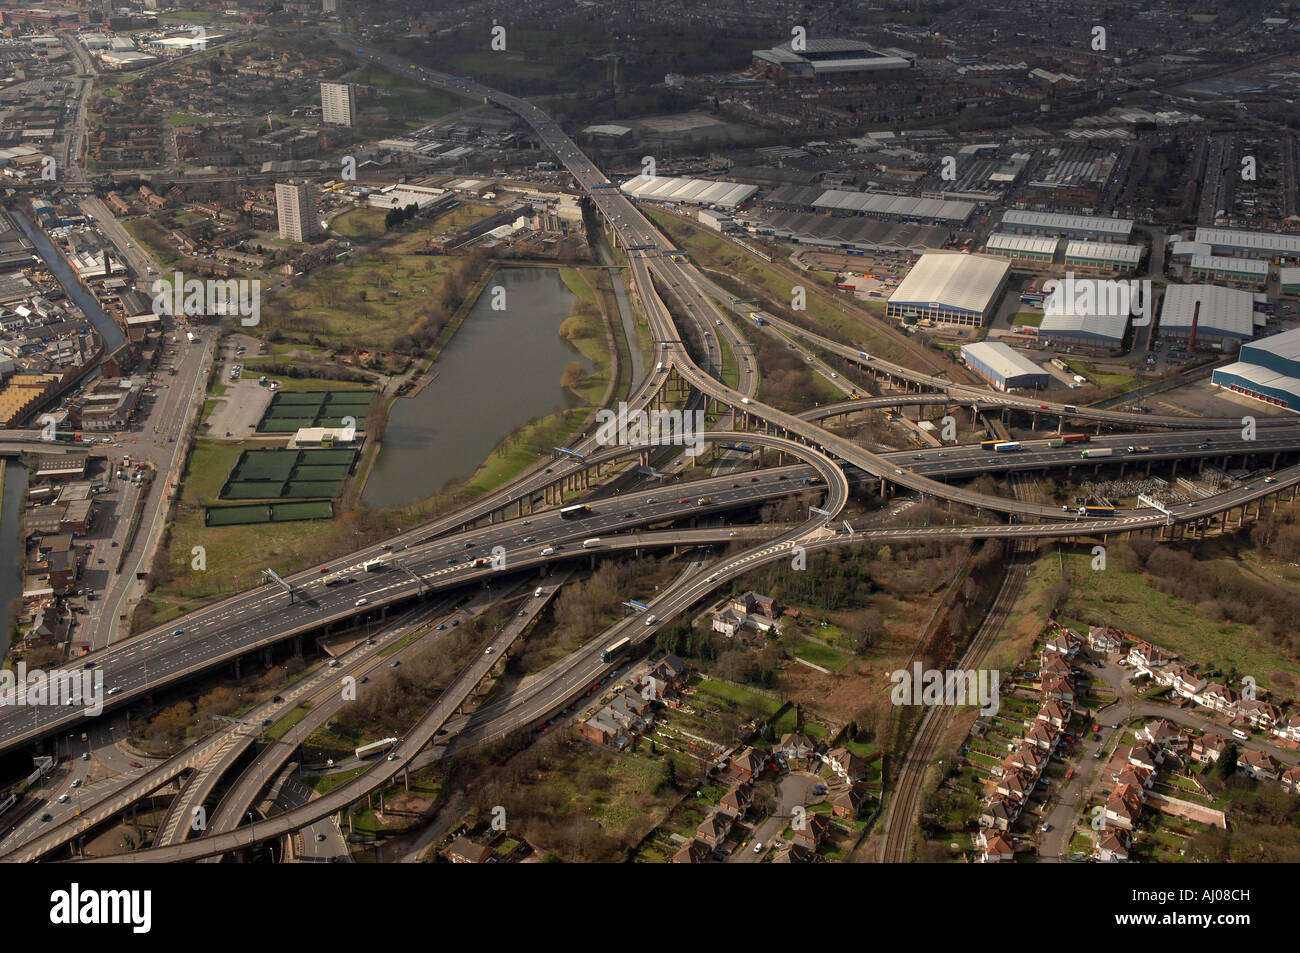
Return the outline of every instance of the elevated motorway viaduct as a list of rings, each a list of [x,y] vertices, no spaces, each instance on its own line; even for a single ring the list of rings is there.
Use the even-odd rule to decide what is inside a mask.
[[[706,517],[806,489],[786,471],[739,479],[732,475],[622,495],[594,506],[589,517],[566,520],[554,509],[531,519],[505,521],[463,533],[376,552],[372,558],[384,558],[394,566],[383,572],[365,572],[363,558],[334,564],[328,573],[305,571],[286,580],[305,598],[292,602],[279,587],[267,585],[180,618],[94,656],[90,661],[103,675],[107,707],[114,707],[281,641],[321,631],[434,592],[484,582],[500,574],[500,565],[512,571],[591,554],[595,551],[569,548],[586,538],[689,517]],[[843,470],[822,453],[790,440],[730,432],[712,432],[701,437],[709,443],[746,441],[786,451],[809,462],[822,477],[815,490],[827,494],[821,507],[834,517],[847,502],[849,485]],[[0,710],[0,751],[13,750],[46,734],[80,723],[85,717],[79,708],[30,706]],[[326,588],[324,578],[341,572],[350,576],[351,583]],[[505,557],[493,562],[493,548],[500,546]],[[635,455],[644,448],[610,448]],[[601,549],[623,545],[611,537]],[[557,551],[542,556],[540,550],[552,547]]]
[[[583,693],[586,687],[620,664],[600,662],[600,649],[625,635],[640,644],[651,638],[659,626],[646,626],[639,615],[614,626],[598,638],[501,699],[468,716],[455,717],[455,701],[464,698],[489,667],[490,656],[479,656],[443,697],[395,749],[396,759],[380,762],[364,774],[343,783],[322,798],[294,810],[230,831],[167,847],[152,848],[108,859],[120,862],[178,862],[216,856],[279,837],[334,814],[397,777],[440,732],[446,732],[440,747],[490,743],[526,726]],[[1044,524],[913,528],[866,530],[851,535],[801,526],[758,548],[738,554],[698,572],[691,580],[662,594],[648,608],[662,624],[737,576],[771,562],[791,558],[797,545],[812,553],[830,546],[873,544],[888,541],[918,541],[1038,538],[1101,537],[1147,530],[1165,532],[1164,514],[1078,522],[1072,526]],[[1180,523],[1212,516],[1223,502],[1245,508],[1281,490],[1293,495],[1300,478],[1300,465],[1281,472],[1267,490],[1233,491],[1226,501],[1192,503],[1176,507],[1174,519]],[[54,847],[35,841],[0,859],[17,861],[37,859]],[[130,804],[130,791],[116,797],[108,817]],[[421,762],[439,757],[437,750]]]

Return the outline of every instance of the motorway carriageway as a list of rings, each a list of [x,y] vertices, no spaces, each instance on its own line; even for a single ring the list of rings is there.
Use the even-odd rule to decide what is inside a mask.
[[[331,566],[331,573],[300,573],[291,578],[309,600],[288,605],[288,596],[277,586],[269,584],[190,615],[93,657],[104,677],[106,709],[285,637],[378,608],[381,604],[414,595],[420,590],[467,584],[493,572],[491,565],[474,572],[473,559],[489,559],[494,545],[511,549],[505,565],[538,563],[540,551],[553,543],[570,544],[603,532],[613,532],[686,516],[709,515],[805,489],[785,471],[748,478],[732,475],[627,494],[597,502],[588,518],[564,520],[554,509],[527,519],[514,519],[399,550],[385,556],[391,568],[379,573],[365,573],[360,562]],[[82,721],[80,709],[31,706],[31,711],[0,712],[0,751],[13,749],[41,735]],[[842,470],[828,459],[792,441],[754,435],[721,432],[706,435],[709,440],[773,445],[816,461],[830,498],[822,508],[835,515],[847,500],[848,484]],[[353,582],[326,589],[323,576],[340,572],[351,574]],[[573,558],[575,552],[560,550],[547,560]],[[694,501],[706,495],[712,502],[700,507]],[[365,606],[355,605],[364,596]]]
[[[311,804],[231,831],[166,848],[152,848],[112,858],[115,862],[174,862],[214,856],[292,832],[340,810],[396,777],[441,730],[451,739],[452,719],[459,700],[486,670],[480,655],[409,734],[393,749],[397,758],[376,764],[370,771],[346,782]],[[789,558],[796,544],[811,552],[833,545],[895,541],[1030,537],[1059,537],[1066,534],[1062,525],[1016,524],[1005,526],[979,526],[884,529],[852,534],[800,526],[760,548],[732,556],[680,586],[674,586],[650,603],[649,610],[662,624],[735,577],[776,560]],[[640,615],[617,624],[537,677],[530,685],[472,715],[463,723],[475,744],[499,740],[557,709],[623,662],[600,662],[600,649],[625,635],[637,643],[645,642],[659,629],[646,626]],[[1116,519],[1080,521],[1069,528],[1069,535],[1098,535],[1161,525],[1163,514]],[[1300,483],[1299,465],[1277,474],[1278,485],[1266,487],[1267,492]],[[1183,521],[1212,508],[1205,501],[1181,506]],[[1225,494],[1240,502],[1266,495],[1258,490]]]

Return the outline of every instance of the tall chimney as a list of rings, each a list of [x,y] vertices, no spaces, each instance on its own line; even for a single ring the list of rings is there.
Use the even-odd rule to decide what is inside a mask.
[[[1190,355],[1195,350],[1201,303],[1198,299],[1195,304],[1193,318],[1188,346],[1188,351]]]

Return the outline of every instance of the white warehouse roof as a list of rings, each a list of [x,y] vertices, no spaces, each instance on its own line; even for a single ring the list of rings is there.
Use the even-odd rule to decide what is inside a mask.
[[[1067,260],[1072,257],[1099,259],[1127,264],[1137,265],[1141,258],[1142,246],[1138,245],[1098,242],[1070,241],[1067,245],[1066,252]]]
[[[960,347],[963,357],[969,356],[1005,380],[1009,380],[1026,375],[1045,375],[1043,368],[1002,342],[984,341]]]
[[[1253,274],[1266,277],[1269,270],[1268,262],[1255,259],[1248,259],[1200,254],[1194,254],[1190,260],[1190,266],[1194,268],[1230,271]]]
[[[1300,284],[1300,268],[1294,267],[1288,267],[1279,269],[1279,276],[1280,284],[1286,286]]]
[[[1036,212],[1012,209],[1004,213],[1002,220],[1003,226],[1046,230],[1069,231],[1084,231],[1104,235],[1110,235],[1120,238],[1127,238],[1130,234],[1134,223],[1130,220],[1123,219]]]
[[[1244,231],[1217,228],[1197,227],[1194,241],[1221,248],[1228,247],[1250,252],[1267,254],[1300,255],[1300,236]]]
[[[1130,315],[1126,313],[1114,314],[1061,314],[1045,313],[1039,325],[1039,336],[1050,336],[1054,334],[1091,334],[1118,342],[1122,340],[1126,332]]]
[[[986,249],[993,249],[1017,251],[1042,254],[1054,254],[1060,239],[1053,238],[1019,235],[997,232],[989,235],[986,244]]]
[[[1170,285],[1166,291],[1161,308],[1160,327],[1161,331],[1190,329],[1195,311],[1195,305],[1199,301],[1201,305],[1197,327],[1242,338],[1251,338],[1254,333],[1254,297],[1252,293],[1209,284],[1186,285]]]
[[[930,304],[981,314],[987,309],[1010,268],[1008,260],[986,256],[958,253],[926,252],[890,295],[890,303],[913,303],[924,306]]]
[[[815,208],[859,212],[867,214],[899,216],[963,222],[969,218],[975,207],[973,203],[953,200],[925,199],[879,192],[854,192],[829,189],[812,203]]]
[[[1289,361],[1300,361],[1300,327],[1291,330],[1255,341],[1249,345],[1250,352],[1267,352]]]
[[[620,189],[634,198],[663,202],[685,202],[693,204],[714,205],[725,208],[733,208],[744,202],[758,190],[756,186],[737,183],[658,176],[648,178],[639,174],[623,183]]]

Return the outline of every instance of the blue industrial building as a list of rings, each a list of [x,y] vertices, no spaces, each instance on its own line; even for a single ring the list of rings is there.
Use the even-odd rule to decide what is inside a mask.
[[[1006,344],[988,341],[961,346],[961,357],[972,370],[1000,391],[1006,391],[1017,388],[1040,389],[1048,386],[1049,376],[1044,369]]]
[[[1300,328],[1241,345],[1239,360],[1214,370],[1211,383],[1237,394],[1255,399],[1270,405],[1294,411],[1300,410]]]

